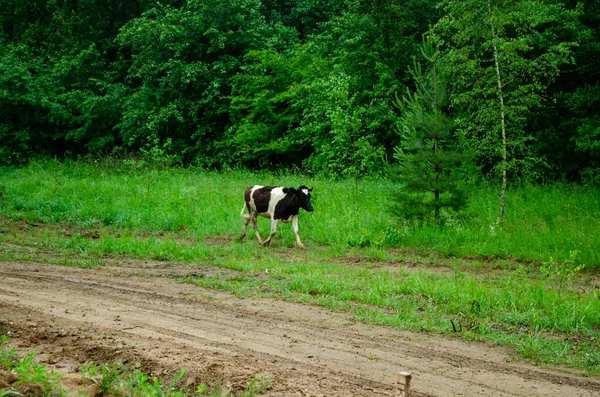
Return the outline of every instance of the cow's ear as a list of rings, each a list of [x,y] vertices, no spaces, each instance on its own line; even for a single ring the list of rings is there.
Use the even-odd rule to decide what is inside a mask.
[[[308,191],[311,192],[312,192],[313,188],[309,188]]]
[[[288,192],[292,194],[296,194],[297,192],[297,190],[295,188],[291,187],[286,189],[288,190]]]
[[[284,194],[287,194],[289,192],[289,188],[285,188],[285,186],[282,190]]]

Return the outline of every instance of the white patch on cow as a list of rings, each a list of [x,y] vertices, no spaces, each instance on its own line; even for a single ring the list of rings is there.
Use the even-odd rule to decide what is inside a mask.
[[[276,187],[272,189],[269,203],[267,212],[259,213],[259,215],[266,218],[270,218],[274,217],[275,213],[275,206],[287,195],[283,191],[283,187]]]
[[[309,190],[307,189],[302,189],[302,192],[306,195],[310,194],[309,193]]]
[[[256,207],[254,197],[254,192],[259,189],[263,187],[264,186],[258,185],[254,185],[256,186],[253,186],[250,194],[249,207],[250,205],[249,212],[256,212]]]

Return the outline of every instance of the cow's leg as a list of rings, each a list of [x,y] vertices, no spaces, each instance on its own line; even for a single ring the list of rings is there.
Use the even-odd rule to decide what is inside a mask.
[[[246,206],[245,204],[241,212],[241,216],[242,216],[244,220],[244,224],[242,232],[238,239],[238,240],[242,240],[246,235],[247,226],[251,220],[251,215],[249,214],[244,214],[245,208],[246,210]]]
[[[298,222],[298,216],[293,216],[292,219],[292,228],[295,234],[296,238],[297,245],[300,247],[304,247],[303,243],[302,243],[299,235]]]
[[[269,237],[264,241],[263,245],[269,245],[270,242],[272,238],[275,234],[277,229],[278,220],[271,218],[271,231]]]
[[[264,245],[262,244],[264,243],[258,231],[257,222],[257,214],[258,213],[254,212],[250,214],[251,218],[252,224],[253,229],[258,240],[260,245]]]

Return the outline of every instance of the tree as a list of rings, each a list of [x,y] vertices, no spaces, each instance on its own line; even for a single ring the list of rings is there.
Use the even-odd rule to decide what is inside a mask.
[[[298,34],[301,42],[306,41],[310,35],[319,33],[322,30],[321,25],[330,20],[333,15],[341,14],[347,7],[347,0],[262,0],[261,10],[269,22],[280,23],[286,26],[293,27]]]
[[[42,56],[34,55],[26,45],[10,45],[6,47],[0,46],[0,163],[21,163],[38,154],[52,154],[53,150],[63,142],[64,134],[51,121],[60,110],[56,102],[57,89]]]
[[[288,39],[285,29],[279,30],[268,25],[260,12],[261,1],[255,0],[187,0],[181,8],[159,5],[145,13],[142,17],[132,21],[123,28],[118,38],[123,54],[131,53],[131,65],[128,71],[127,82],[132,92],[125,102],[120,132],[125,143],[135,150],[158,138],[163,143],[171,137],[173,153],[178,154],[180,161],[208,166],[223,164],[226,160],[225,153],[217,149],[229,124],[229,101],[233,76],[240,71],[244,55],[249,51],[268,47],[273,43],[280,45]]]
[[[385,148],[375,138],[374,134],[368,131],[364,123],[366,108],[357,103],[356,97],[350,93],[350,77],[342,73],[338,75],[330,75],[325,78],[314,80],[308,88],[306,102],[311,114],[302,121],[299,131],[318,132],[313,139],[314,153],[303,163],[308,169],[337,177],[343,176],[353,178],[355,182],[355,205],[358,210],[359,180],[367,175],[383,175],[386,163]]]
[[[223,150],[229,153],[228,165],[239,165],[256,168],[298,165],[309,155],[310,142],[295,132],[302,117],[302,111],[294,106],[295,96],[292,89],[300,80],[301,60],[292,52],[281,53],[271,50],[251,51],[245,56],[245,63],[241,68],[241,72],[233,77],[230,112],[232,124],[227,130],[223,142]]]
[[[337,14],[319,26],[304,44],[281,51],[264,51],[250,52],[246,57],[242,72],[235,76],[231,112],[233,125],[228,129],[225,142],[233,152],[229,158],[254,166],[261,164],[278,165],[289,161],[313,171],[354,177],[357,181],[366,174],[381,174],[398,138],[392,131],[398,116],[391,101],[393,93],[403,88],[408,80],[406,67],[410,62],[410,56],[418,50],[418,42],[414,39],[427,29],[426,19],[433,14],[433,5],[427,0],[414,0],[399,3],[393,0],[387,0],[374,3],[366,1],[345,1],[346,12]],[[294,2],[270,1],[262,4],[277,13],[313,12],[314,17],[321,15],[316,9],[326,3],[335,8],[334,3],[320,0]]]
[[[468,0],[464,1],[444,1],[443,8],[445,15],[434,27],[434,38],[441,47],[452,78],[452,105],[465,111],[465,116],[459,119],[459,127],[464,130],[478,153],[485,170],[499,172],[502,177],[502,182],[499,222],[503,221],[507,173],[513,171],[525,177],[534,177],[536,166],[544,165],[544,159],[534,152],[534,136],[528,123],[530,114],[544,104],[547,87],[560,73],[560,66],[571,61],[572,49],[576,44],[574,40],[579,10],[567,10],[562,4],[532,0],[515,2],[507,0],[490,0],[486,2]]]
[[[122,84],[121,63],[115,62],[116,46],[114,39],[119,29],[126,21],[139,15],[152,0],[43,0],[26,2],[15,0],[2,0],[0,6],[0,100],[0,162],[22,162],[33,156],[76,156],[81,154],[109,152],[120,143],[115,128],[121,121],[122,102],[128,93]]]
[[[533,122],[537,127],[538,140],[536,150],[547,158],[550,166],[547,179],[582,180],[600,185],[600,3],[595,0],[568,0],[566,6],[581,7],[580,21],[582,26],[577,29],[579,45],[573,50],[574,65],[566,65],[556,80],[549,88],[551,99],[535,116]]]
[[[430,217],[432,212],[435,223],[440,223],[441,210],[448,209],[459,211],[465,208],[467,203],[466,193],[463,188],[464,176],[461,172],[461,166],[468,160],[469,154],[464,150],[462,140],[455,133],[453,119],[447,114],[448,96],[446,78],[440,58],[440,53],[433,45],[429,38],[423,40],[422,55],[428,67],[427,72],[423,73],[421,64],[415,60],[410,72],[413,77],[415,85],[415,92],[407,91],[402,100],[397,99],[396,104],[403,112],[398,131],[401,137],[401,144],[395,148],[394,158],[399,161],[398,179],[402,185],[395,195],[398,206],[395,210],[396,214],[404,218],[416,217],[422,219]]]
[[[436,20],[435,6],[438,1],[422,0],[410,0],[399,2],[395,0],[368,1],[364,0],[352,0],[348,2],[348,11],[322,24],[323,32],[314,38],[306,47],[306,52],[316,58],[327,60],[319,63],[315,75],[316,82],[345,81],[347,91],[353,107],[357,110],[361,107],[358,115],[362,124],[362,134],[368,135],[374,144],[385,147],[387,157],[393,154],[391,149],[398,140],[393,128],[397,120],[397,114],[391,100],[396,92],[403,90],[411,80],[407,71],[411,63],[412,56],[419,53],[420,36],[427,31],[429,23]],[[313,84],[313,79],[308,79],[307,85]],[[313,109],[318,113],[320,108]],[[313,107],[305,111],[311,112]]]

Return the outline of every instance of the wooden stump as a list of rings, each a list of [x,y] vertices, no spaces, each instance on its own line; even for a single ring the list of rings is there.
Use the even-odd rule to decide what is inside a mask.
[[[397,379],[396,397],[409,397],[410,383],[412,375],[408,372],[398,372]]]

